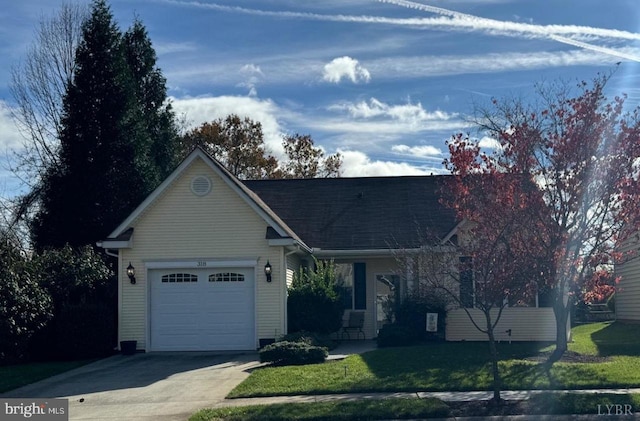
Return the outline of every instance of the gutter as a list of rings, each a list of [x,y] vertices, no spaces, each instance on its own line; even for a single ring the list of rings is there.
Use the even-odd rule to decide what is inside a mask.
[[[312,249],[312,254],[317,257],[323,258],[338,257],[395,257],[398,253],[403,254],[415,254],[424,253],[425,251],[436,252],[450,252],[455,251],[455,247],[451,246],[429,246],[427,247],[423,247],[407,249],[367,249],[345,250],[325,250],[317,248]]]

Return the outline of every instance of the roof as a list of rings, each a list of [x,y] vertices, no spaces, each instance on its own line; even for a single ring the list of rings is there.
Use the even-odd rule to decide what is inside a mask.
[[[434,234],[443,239],[456,227],[455,212],[440,204],[441,188],[446,178],[451,176],[434,176],[299,179],[271,180],[250,180],[241,182],[251,190],[297,234],[305,244],[315,249],[336,250],[366,250],[400,248],[417,248],[426,234]]]
[[[157,189],[153,192],[99,245],[111,248],[131,248],[132,226],[148,207],[152,205],[183,171],[196,159],[202,159],[267,222],[266,238],[274,244],[296,244],[307,250],[331,250],[362,251],[416,248],[423,246],[425,236],[434,235],[442,239],[454,232],[456,226],[455,213],[440,203],[441,191],[447,176],[422,176],[265,180],[239,180],[200,148],[196,148]]]

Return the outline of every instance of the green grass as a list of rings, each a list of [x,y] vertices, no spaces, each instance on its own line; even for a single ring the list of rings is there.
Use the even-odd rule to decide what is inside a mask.
[[[89,363],[95,361],[94,358],[89,360],[67,361],[43,362],[20,364],[5,366],[0,366],[0,393],[15,389],[22,386],[62,373]]]
[[[360,355],[353,355],[344,360],[315,365],[262,368],[254,371],[251,376],[230,393],[230,398],[304,394],[321,394],[359,392],[420,391],[451,391],[488,390],[491,386],[488,347],[486,343],[436,343],[425,346],[380,349]],[[525,359],[551,349],[547,344],[516,343],[510,344],[499,344],[500,368],[504,383],[503,388],[516,390],[529,389],[565,389],[627,387],[640,387],[640,342],[633,341],[640,336],[640,326],[615,323],[597,323],[573,328],[574,341],[568,350],[586,355],[610,357],[609,361],[596,363],[556,363],[549,369],[546,365]]]
[[[281,404],[226,408],[220,409],[204,409],[191,416],[189,421],[205,421],[217,419],[232,420],[258,420],[262,421],[291,420],[363,420],[396,419],[436,418],[448,416],[449,408],[445,403],[436,399],[389,399],[387,400],[370,400]]]
[[[606,415],[610,408],[613,415],[618,407],[624,413],[627,408],[635,414],[640,410],[640,394],[589,394],[543,393],[533,396],[529,401],[512,402],[500,407],[490,407],[484,403],[445,403],[436,399],[420,399],[416,398],[305,403],[276,404],[201,410],[192,416],[188,421],[199,421],[222,420],[230,421],[287,420],[368,420],[393,419],[426,419],[438,417],[463,417],[477,415],[503,415],[524,413],[528,415],[564,415],[569,414]]]
[[[572,394],[566,393],[545,393],[531,397],[529,404],[530,408],[533,414],[587,414],[602,415],[607,414],[609,408],[611,408],[613,414],[615,414],[615,405],[621,405],[623,412],[626,404],[635,413],[640,412],[640,394],[613,394],[609,393],[583,394],[576,393]]]

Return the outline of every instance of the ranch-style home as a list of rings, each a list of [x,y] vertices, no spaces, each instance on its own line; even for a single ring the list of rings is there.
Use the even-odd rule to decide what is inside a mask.
[[[443,238],[454,238],[457,225],[454,214],[439,203],[439,192],[444,176],[385,177],[240,181],[201,149],[195,149],[160,186],[99,245],[118,257],[118,341],[137,341],[137,350],[152,351],[222,350],[252,350],[287,333],[287,288],[299,267],[313,265],[313,258],[335,260],[345,289],[350,297],[345,317],[352,311],[364,312],[364,337],[373,339],[386,319],[383,302],[392,292],[391,285],[398,285],[400,295],[415,287],[418,280],[403,280],[394,251],[420,249],[419,231],[427,229]],[[538,306],[536,301],[529,307],[510,307],[505,310],[496,331],[498,340],[555,340],[555,324],[552,309]],[[462,309],[452,309],[446,317],[446,340],[486,340],[486,336],[475,329]]]

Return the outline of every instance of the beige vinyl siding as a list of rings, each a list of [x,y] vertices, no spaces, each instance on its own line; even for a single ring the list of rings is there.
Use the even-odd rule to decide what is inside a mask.
[[[616,319],[624,321],[640,321],[640,257],[636,256],[627,262],[616,267],[615,271],[617,276],[621,278],[620,282],[617,286],[616,299],[615,297]],[[632,249],[637,249],[638,244],[628,243],[623,251],[628,251]]]
[[[296,272],[298,272],[300,267],[300,258],[293,254],[286,256],[286,285],[288,289],[291,285]]]
[[[285,280],[285,284],[283,288],[283,298],[282,303],[283,317],[285,328],[280,334],[284,335],[288,333],[288,319],[287,304],[288,288],[290,288],[292,284],[295,273],[298,272],[301,265],[301,259],[298,255],[294,254],[285,255],[285,263],[286,267]],[[275,338],[279,340],[279,335],[276,335]]]
[[[122,282],[122,304],[119,339],[138,339],[138,349],[145,349],[147,336],[149,291],[146,278],[145,263],[162,260],[170,261],[229,260],[257,260],[256,274],[256,330],[258,338],[269,337],[284,330],[284,322],[282,316],[282,247],[269,247],[265,236],[267,224],[254,210],[205,163],[198,158],[174,180],[161,196],[134,221],[133,248],[121,250],[122,258],[120,278]],[[212,181],[212,190],[208,195],[200,197],[192,193],[190,183],[194,176],[205,175]],[[137,285],[131,285],[126,276],[125,269],[129,262],[136,267]],[[267,284],[263,269],[268,260],[272,266],[273,282]]]
[[[504,309],[499,322],[494,330],[496,340],[505,341],[511,340],[516,341],[556,341],[556,328],[555,319],[552,308],[518,307],[509,307]],[[464,310],[458,308],[448,312],[446,322],[446,339],[450,341],[488,341],[486,334],[479,331],[472,323]],[[468,309],[478,325],[484,329],[486,325],[484,314],[478,309]],[[494,321],[498,313],[496,309],[491,315]],[[511,328],[511,339],[507,332]]]

